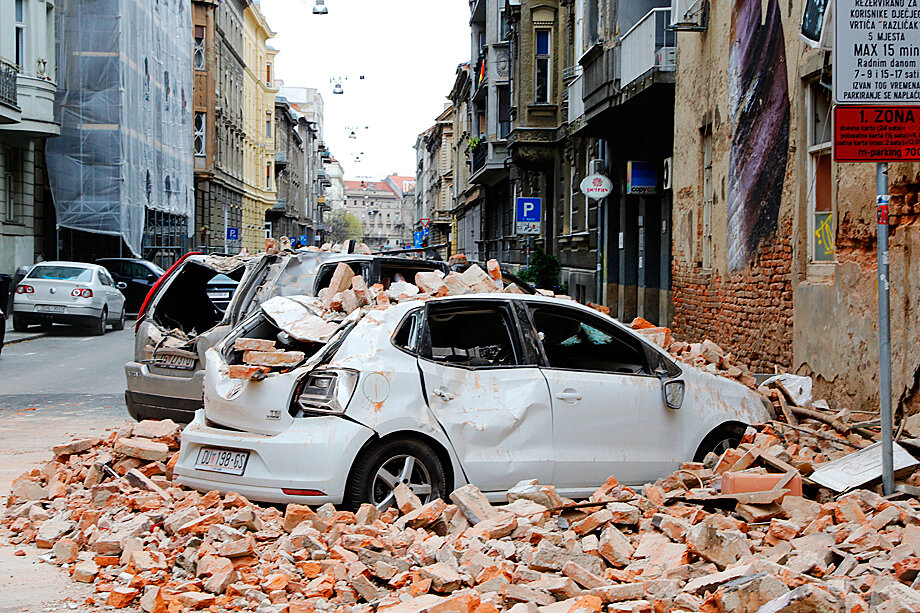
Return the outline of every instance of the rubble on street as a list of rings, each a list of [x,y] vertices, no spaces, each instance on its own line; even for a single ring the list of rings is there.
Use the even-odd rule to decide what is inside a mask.
[[[808,479],[818,467],[871,444],[872,430],[846,425],[846,416],[820,414],[824,421],[805,418],[793,428],[780,421],[749,428],[740,446],[700,463],[685,463],[674,474],[641,488],[624,487],[612,477],[585,502],[562,499],[551,486],[525,481],[509,491],[507,504],[492,505],[473,484],[459,488],[445,501],[438,499],[424,505],[406,488],[397,499],[397,506],[381,512],[368,504],[351,513],[328,504],[314,509],[292,503],[283,509],[257,505],[234,493],[199,493],[176,485],[171,478],[180,432],[173,422],[143,422],[113,431],[106,439],[79,439],[52,449],[56,459],[17,478],[7,501],[0,535],[14,546],[30,543],[47,551],[41,559],[61,566],[75,581],[95,584],[94,605],[137,606],[150,613],[206,609],[214,611],[249,610],[296,613],[308,611],[474,612],[709,611],[916,611],[920,603],[920,501],[903,493],[886,499],[872,489],[857,489],[840,496]],[[907,488],[920,484],[920,471],[903,482]],[[825,420],[852,430],[846,436]]]

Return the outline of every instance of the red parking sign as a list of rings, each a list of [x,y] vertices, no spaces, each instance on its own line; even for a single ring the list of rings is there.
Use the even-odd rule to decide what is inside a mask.
[[[840,162],[883,162],[920,161],[920,107],[842,106],[834,106],[834,160]]]

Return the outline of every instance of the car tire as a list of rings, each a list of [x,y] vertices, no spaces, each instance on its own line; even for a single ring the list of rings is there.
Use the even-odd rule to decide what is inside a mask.
[[[16,332],[26,332],[29,324],[21,317],[14,314],[13,317],[13,327]]]
[[[421,441],[410,439],[395,439],[375,444],[362,451],[356,460],[346,487],[344,501],[346,508],[357,510],[362,503],[372,503],[382,511],[396,502],[391,490],[399,482],[408,478],[410,486],[423,503],[446,496],[446,473],[436,453],[427,445]],[[406,477],[406,462],[411,459],[412,464],[409,468],[412,474]],[[390,478],[383,477],[384,473]]]
[[[107,325],[107,318],[108,314],[106,308],[104,308],[100,317],[98,321],[92,326],[91,331],[91,335],[96,336],[101,336],[105,334]]]
[[[119,318],[113,325],[113,330],[120,331],[125,329],[126,317],[126,312],[124,306],[121,313]]]
[[[709,434],[700,445],[694,458],[695,462],[702,462],[707,454],[711,452],[720,455],[727,449],[736,447],[740,444],[746,430],[746,426],[739,424],[724,424]]]

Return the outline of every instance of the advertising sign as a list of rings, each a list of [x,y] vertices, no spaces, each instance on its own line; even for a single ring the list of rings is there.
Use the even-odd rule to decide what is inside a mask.
[[[887,162],[920,161],[920,107],[847,106],[835,106],[833,113],[834,143],[834,159],[838,162]]]
[[[520,235],[539,235],[541,230],[542,198],[516,198],[516,233]]]
[[[837,104],[920,104],[920,11],[915,3],[907,0],[895,1],[863,0],[836,0],[833,75],[833,99]]]
[[[657,166],[654,162],[636,161],[627,161],[627,188],[626,193],[629,195],[648,195],[657,193],[658,177]]]
[[[597,174],[593,174],[585,177],[580,184],[580,189],[585,196],[594,200],[599,200],[608,196],[611,192],[613,187],[611,181],[603,175]]]

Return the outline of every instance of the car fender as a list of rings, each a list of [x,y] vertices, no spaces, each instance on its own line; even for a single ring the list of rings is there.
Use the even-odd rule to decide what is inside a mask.
[[[757,392],[737,381],[703,371],[699,369],[681,365],[683,372],[680,378],[685,381],[685,397],[683,406],[678,410],[691,412],[691,418],[684,421],[687,425],[684,455],[689,458],[693,457],[706,436],[724,424],[729,423],[754,424],[765,423],[774,417],[763,401],[763,397]]]

